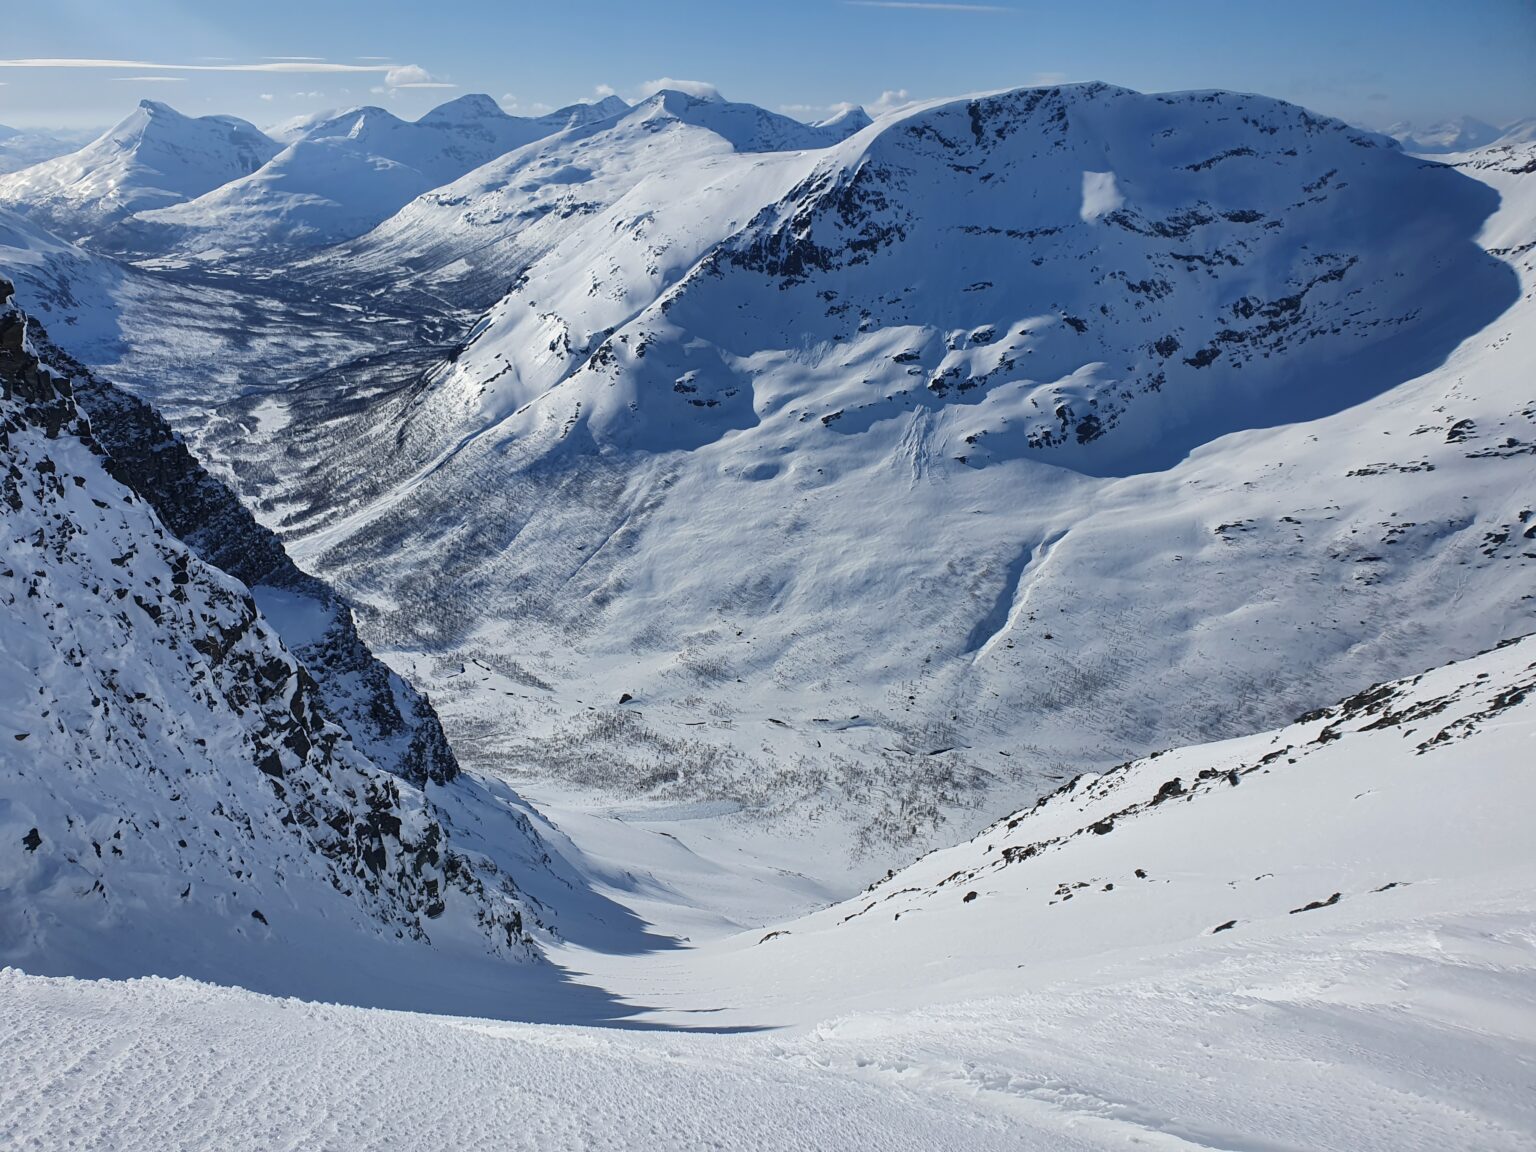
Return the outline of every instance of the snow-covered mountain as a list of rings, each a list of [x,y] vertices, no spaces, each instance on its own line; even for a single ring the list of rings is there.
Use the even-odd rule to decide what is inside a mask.
[[[472,970],[532,959],[536,908],[491,857],[472,849],[483,829],[453,835],[452,818],[494,824],[499,860],[539,860],[544,852],[523,815],[456,781],[457,765],[428,702],[373,660],[336,593],[297,571],[281,550],[142,403],[58,360],[42,332],[11,302],[11,285],[0,282],[0,454],[0,517],[5,523],[0,595],[6,607],[0,646],[0,958],[35,971],[89,975],[198,974],[276,990],[335,996],[348,980],[335,966],[342,958],[386,983],[367,994],[379,1002],[431,1003],[435,961]],[[260,582],[254,594],[213,560]]]
[[[472,96],[409,124],[373,108],[287,125],[261,168],[175,206],[123,216],[77,245],[48,231],[43,207],[0,208],[0,267],[18,283],[0,328],[0,965],[0,1035],[0,1146],[107,1128],[120,1144],[790,1147],[1527,1148],[1536,1120],[1523,1078],[1536,1045],[1530,835],[1536,719],[1536,147],[1520,135],[1433,158],[1277,100],[1218,92],[1145,95],[1093,83],[1004,92],[810,124],[678,91],[521,121]],[[366,1006],[495,1017],[452,1021]]]
[[[766,201],[785,191],[784,181],[810,165],[805,154],[841,143],[872,123],[860,108],[813,126],[749,105],[663,90],[616,117],[573,128],[511,153],[413,201],[378,228],[315,264],[318,277],[386,283],[404,268],[456,303],[482,307],[534,262],[600,216],[608,220],[620,204],[655,242],[655,262],[680,276],[702,249],[743,225]],[[653,211],[667,214],[665,225],[647,220]]]
[[[449,783],[459,770],[432,707],[422,696],[372,656],[357,634],[349,605],[322,582],[299,571],[272,532],[258,524],[227,487],[206,474],[179,437],[150,405],[99,379],[45,337],[34,333],[32,339],[52,368],[68,373],[74,398],[93,413],[90,425],[94,440],[105,451],[107,471],[150,503],[162,524],[202,560],[249,587],[268,622],[316,680],[316,690],[362,752],[376,765],[419,786]]]
[[[1274,100],[1220,93],[1150,96],[1088,84],[917,105],[823,146],[763,113],[667,92],[609,119],[544,136],[416,199],[372,233],[303,261],[197,283],[204,311],[175,268],[152,270],[159,297],[135,288],[113,345],[59,339],[154,401],[312,569],[335,581],[359,607],[361,632],[433,693],[461,757],[534,788],[540,799],[738,805],[770,854],[778,834],[820,836],[804,891],[835,892],[922,843],[951,839],[1054,780],[1163,746],[1252,731],[1369,681],[1466,653],[1527,627],[1528,379],[1532,191],[1517,148],[1450,166],[1408,156],[1388,141]],[[490,303],[463,339],[451,335],[466,311]]]
[[[371,229],[412,199],[516,148],[550,134],[617,115],[628,106],[616,98],[566,108],[541,118],[511,117],[486,95],[467,95],[436,108],[414,122],[403,121],[380,107],[361,107],[339,113],[311,124],[290,126],[291,142],[261,169],[183,204],[143,214],[147,224],[172,230],[174,244],[185,250],[231,254],[270,243],[313,247],[338,242]]]
[[[300,555],[364,603],[368,631],[430,683],[463,753],[481,765],[598,794],[722,800],[782,814],[794,828],[824,809],[855,819],[864,848],[932,832],[943,814],[973,825],[1004,797],[1162,745],[1220,737],[1269,724],[1367,681],[1466,653],[1530,625],[1520,513],[1536,501],[1528,459],[1528,243],[1536,233],[1528,173],[1427,164],[1381,139],[1273,100],[1219,93],[1149,96],[1091,84],[918,106],[824,149],[749,153],[655,101],[600,129],[537,142],[414,202],[380,229],[306,270],[334,294],[350,277],[468,301],[494,283],[513,285],[448,357],[424,369],[392,356],[232,401],[197,433]]]
[[[517,287],[492,312],[440,390],[464,392],[477,424],[495,424],[557,385],[599,445],[661,448],[713,439],[726,428],[765,422],[744,388],[773,393],[782,416],[862,426],[944,407],[941,433],[975,464],[1022,453],[1098,473],[1162,467],[1219,433],[1333,411],[1438,362],[1448,349],[1430,334],[1470,332],[1516,294],[1509,270],[1469,243],[1469,225],[1492,209],[1493,197],[1472,182],[1421,180],[1419,194],[1404,203],[1388,191],[1420,166],[1350,129],[1263,100],[1199,96],[1171,103],[1101,86],[1052,93],[1038,91],[930,108],[814,163],[778,167],[795,185],[744,222],[721,219],[722,179],[685,207],[690,231],[710,245],[680,246],[661,221],[612,239],[620,209],[601,212],[522,272]],[[1403,282],[1395,244],[1409,229],[1445,278]],[[811,367],[797,351],[808,343],[824,350]],[[529,413],[508,428],[530,437]],[[1400,331],[1411,320],[1428,341]],[[665,266],[687,275],[669,285]]]
[[[0,206],[0,271],[21,286],[27,308],[35,315],[87,341],[98,351],[113,344],[117,328],[116,319],[127,283],[134,279],[133,272],[52,234],[35,221]]]
[[[223,184],[256,171],[279,151],[279,146],[246,121],[227,116],[188,117],[160,102],[145,100],[121,122],[79,150],[0,177],[0,203],[37,219],[54,232],[71,239],[84,238],[118,223],[137,212],[189,200]]]

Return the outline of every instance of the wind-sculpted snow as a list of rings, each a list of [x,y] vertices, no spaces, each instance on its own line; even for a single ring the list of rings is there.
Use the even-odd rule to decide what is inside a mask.
[[[5,525],[0,568],[0,740],[0,956],[40,971],[95,974],[188,973],[292,990],[327,988],[323,958],[345,956],[378,968],[400,947],[436,946],[441,955],[516,962],[533,956],[525,898],[490,859],[455,847],[437,804],[422,789],[428,776],[445,783],[455,767],[427,704],[382,670],[336,615],[344,606],[312,581],[302,582],[271,538],[258,531],[137,402],[112,396],[109,386],[84,378],[82,389],[40,362],[28,319],[10,304],[11,286],[0,282],[0,378],[5,388],[0,423],[0,521]],[[270,621],[242,583],[205,562],[166,530],[179,519],[221,538],[201,548],[265,570],[289,599]],[[533,858],[540,852],[524,817],[488,808],[473,817],[500,821],[503,859],[522,841]],[[282,615],[295,605],[318,620],[315,637],[298,636],[303,662],[284,644]],[[410,758],[414,724],[443,759]],[[105,412],[100,436],[76,403],[83,397]],[[474,809],[450,791],[443,799],[466,814]],[[319,686],[314,675],[336,675],[341,683]],[[130,450],[121,461],[109,454],[113,443]],[[415,784],[383,770],[414,774]]]

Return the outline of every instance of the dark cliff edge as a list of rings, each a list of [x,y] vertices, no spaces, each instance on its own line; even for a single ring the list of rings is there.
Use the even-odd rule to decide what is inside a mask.
[[[312,675],[326,704],[351,734],[354,742],[376,765],[418,785],[448,783],[460,769],[430,700],[377,659],[357,633],[348,601],[324,582],[299,570],[275,534],[257,521],[225,484],[209,474],[160,414],[147,403],[100,378],[53,343],[36,320],[29,320],[29,335],[41,361],[71,383],[74,395],[89,413],[92,433],[107,455],[107,471],[153,508],[167,529],[207,563],[235,577],[251,589],[271,624]],[[0,286],[0,299],[10,291]]]
[[[381,667],[351,629],[344,601],[301,573],[171,436],[158,436],[154,414],[101,382],[53,367],[34,321],[10,305],[12,285],[0,278],[0,517],[9,551],[0,567],[0,717],[6,743],[0,766],[0,960],[72,971],[115,971],[142,951],[148,971],[215,971],[220,947],[300,950],[373,936],[433,943],[438,937],[507,959],[537,960],[518,886],[494,861],[452,845],[445,813],[391,767],[450,776],[457,768],[430,707]],[[209,552],[238,562],[329,616],[324,635],[302,655],[287,646],[249,589],[203,557]],[[396,728],[394,762],[376,762],[351,730],[358,715]],[[176,537],[171,525],[193,525],[205,552]],[[507,830],[538,847],[525,820],[512,816]],[[135,434],[145,437],[120,460],[111,451]]]

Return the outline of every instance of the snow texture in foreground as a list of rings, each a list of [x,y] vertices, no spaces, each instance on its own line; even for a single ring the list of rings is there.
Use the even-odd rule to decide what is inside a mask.
[[[0,973],[0,1143],[20,1148],[314,1147],[829,1149],[1206,1148],[1257,1150],[1530,1149],[1536,1121],[1527,1073],[1536,1045],[1536,932],[1526,818],[1536,800],[1536,644],[1528,640],[1398,685],[1375,689],[1279,732],[1168,753],[1080,782],[968,844],[935,854],[852,903],[757,937],[662,960],[635,957],[606,976],[696,1002],[674,1018],[696,1028],[778,1020],[787,1030],[707,1035],[541,1026],[318,1006],[184,981],[85,982]]]
[[[1536,797],[1530,754],[1536,744],[1536,644],[1526,641],[1402,684],[1375,688],[1282,731],[1157,756],[1075,784],[966,844],[929,857],[853,903],[713,950],[612,966],[606,977],[694,1003],[672,1017],[693,1029],[777,1018],[784,1031],[705,1035],[541,1026],[311,1005],[178,980],[91,983],[0,972],[0,1144],[48,1148],[67,1133],[77,1147],[440,1147],[800,1149],[1211,1147],[1218,1149],[1529,1149],[1536,1122],[1526,1071],[1536,1047],[1536,934],[1526,820]]]

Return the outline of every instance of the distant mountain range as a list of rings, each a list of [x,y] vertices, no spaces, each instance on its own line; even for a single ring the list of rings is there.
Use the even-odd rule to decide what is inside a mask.
[[[1407,151],[1423,154],[1441,154],[1465,152],[1498,143],[1527,143],[1536,138],[1536,118],[1527,118],[1498,127],[1471,117],[1463,117],[1423,127],[1404,122],[1396,124],[1387,129],[1387,133],[1399,141]]]

